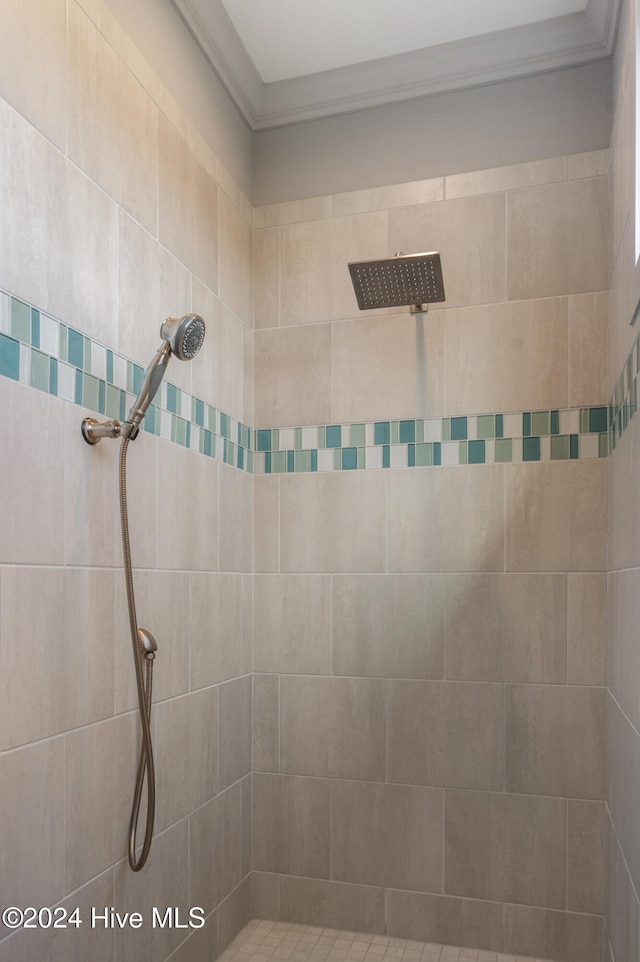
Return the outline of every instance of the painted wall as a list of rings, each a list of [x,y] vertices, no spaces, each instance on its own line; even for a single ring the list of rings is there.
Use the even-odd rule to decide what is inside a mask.
[[[609,147],[612,120],[611,63],[604,61],[585,66],[449,93],[326,119],[257,132],[254,136],[254,204],[263,205],[327,194],[413,181]]]
[[[637,810],[638,787],[640,776],[640,745],[637,689],[639,684],[638,637],[640,582],[640,542],[638,524],[640,426],[637,417],[638,325],[630,326],[640,289],[634,263],[635,91],[636,68],[634,3],[624,4],[615,67],[616,110],[612,140],[612,221],[611,254],[613,270],[609,335],[610,351],[609,376],[612,410],[616,416],[615,445],[610,461],[607,687],[608,775],[606,824],[607,874],[606,926],[608,937],[607,961],[626,962],[637,959],[640,948],[639,919],[640,863],[638,857],[640,837]]]
[[[0,319],[0,408],[3,414],[0,464],[0,900],[3,905],[79,907],[83,927],[0,934],[0,959],[134,960],[139,958],[210,961],[250,916],[251,732],[251,476],[233,466],[240,456],[228,430],[253,419],[253,373],[251,209],[226,169],[100,0],[43,0],[0,7]],[[139,622],[158,638],[153,716],[157,773],[156,836],[146,870],[133,876],[124,859],[136,764],[138,724],[119,541],[116,444],[84,445],[79,421],[86,412],[124,417],[142,372],[158,345],[161,320],[192,310],[206,317],[209,332],[201,354],[189,365],[173,361],[151,427],[129,448],[129,506]],[[207,924],[197,931],[151,927],[151,909],[178,906],[183,916],[193,904],[205,909]],[[144,915],[143,929],[90,927],[90,907]]]
[[[607,355],[609,154],[606,150],[385,188],[356,191],[256,209],[256,412],[258,435],[255,487],[254,686],[254,914],[568,962],[599,962],[602,942],[605,703],[604,625],[607,510]],[[397,250],[440,250],[447,301],[416,318],[403,309],[358,314],[346,263],[380,257]]]

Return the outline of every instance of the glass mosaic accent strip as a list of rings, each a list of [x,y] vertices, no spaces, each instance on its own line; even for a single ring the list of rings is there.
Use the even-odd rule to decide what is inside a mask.
[[[609,447],[609,453],[613,452],[638,409],[638,377],[640,370],[640,335],[639,333],[628,356],[618,380],[611,395],[607,412],[607,416]],[[603,418],[602,409],[598,409],[597,419],[600,424]]]
[[[20,382],[88,409],[103,417],[123,421],[142,383],[144,368],[80,332],[6,292],[0,290],[0,375]],[[147,432],[248,472],[253,473],[252,429],[165,380],[146,414],[142,427]],[[266,435],[264,451],[270,450],[272,442],[271,432],[258,432]]]

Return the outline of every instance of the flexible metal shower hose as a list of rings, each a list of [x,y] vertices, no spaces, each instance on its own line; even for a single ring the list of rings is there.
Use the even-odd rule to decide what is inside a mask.
[[[126,455],[130,438],[126,437],[122,440],[120,452],[119,471],[120,512],[126,590],[138,696],[139,711],[142,730],[140,753],[129,830],[128,858],[131,869],[136,872],[143,868],[148,856],[152,840],[155,809],[155,775],[150,724],[151,716],[153,653],[145,653],[139,638],[135,604],[129,535],[126,487]],[[147,805],[145,835],[140,857],[136,861],[136,837],[145,775],[147,783]]]

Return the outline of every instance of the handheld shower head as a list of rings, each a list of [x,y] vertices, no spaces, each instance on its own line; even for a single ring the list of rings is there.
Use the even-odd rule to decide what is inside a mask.
[[[180,360],[191,360],[199,351],[205,338],[205,325],[202,317],[196,314],[188,314],[180,318],[167,318],[162,325],[160,332],[162,338],[169,344],[172,353],[176,355]]]

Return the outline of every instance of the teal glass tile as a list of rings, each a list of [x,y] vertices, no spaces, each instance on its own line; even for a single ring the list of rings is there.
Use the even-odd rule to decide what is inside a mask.
[[[433,466],[441,466],[441,442],[433,442]]]
[[[220,433],[222,437],[230,441],[231,434],[230,433],[230,421],[229,417],[221,412],[220,415]]]
[[[11,329],[11,335],[18,340],[26,344],[31,344],[31,315],[29,305],[11,296],[10,305]]]
[[[609,436],[607,433],[599,434],[599,457],[604,458],[608,457],[609,451]]]
[[[495,417],[495,437],[502,439],[504,436],[504,414],[497,414]]]
[[[276,451],[271,453],[271,469],[272,473],[285,473],[287,468],[286,452],[282,451]]]
[[[458,441],[458,464],[467,464],[468,462],[467,441]]]
[[[538,411],[531,414],[531,434],[535,436],[545,436],[551,434],[551,415],[550,411]]]
[[[30,385],[39,390],[49,392],[49,357],[39,351],[32,349],[30,353],[31,354],[30,375]]]
[[[60,361],[68,361],[68,327],[60,322],[59,327],[59,348],[58,352]]]
[[[205,406],[203,401],[197,398],[193,398],[193,412],[192,416],[195,423],[201,427],[205,427]]]
[[[257,432],[256,447],[257,451],[267,451],[271,450],[271,429],[259,429]]]
[[[318,448],[327,448],[326,441],[326,430],[325,426],[318,426]]]
[[[399,421],[391,421],[390,424],[390,432],[391,444],[395,444],[399,443]]]
[[[77,369],[75,373],[75,395],[74,400],[77,405],[83,405],[83,373],[81,370]]]
[[[484,464],[486,459],[485,440],[483,439],[476,440],[468,441],[468,464]]]
[[[341,448],[341,425],[328,425],[326,428],[326,448]]]
[[[142,423],[142,427],[147,433],[156,434],[157,410],[155,405],[151,403],[146,413]]]
[[[390,444],[390,422],[386,422],[374,422],[374,444]]]
[[[58,362],[56,358],[50,356],[49,361],[49,393],[53,396],[57,396],[58,390]]]
[[[564,460],[569,459],[569,435],[558,435],[551,437],[551,460]]]
[[[451,427],[450,440],[455,441],[467,440],[467,417],[453,417],[450,419],[451,423]]]
[[[203,441],[203,446],[204,454],[209,457],[213,457],[215,453],[213,445],[213,436],[212,432],[207,429],[203,431],[204,440]]]
[[[415,460],[416,466],[431,466],[433,463],[433,447],[432,443],[427,442],[425,443],[419,443],[416,445],[415,456]]]
[[[125,389],[120,389],[120,410],[118,419],[121,421],[125,421],[126,412],[127,398]]]
[[[384,444],[382,447],[382,468],[390,468],[390,445]]]
[[[174,414],[178,415],[178,390],[176,386],[170,383],[166,383],[166,406],[167,410]]]
[[[78,332],[70,328],[68,330],[68,355],[67,359],[69,363],[80,369],[84,369],[84,337]]]
[[[531,412],[523,412],[523,437],[527,437],[531,435]]]
[[[139,365],[133,363],[131,372],[132,380],[132,393],[137,394],[139,393],[143,383],[144,377],[144,369]]]
[[[477,417],[477,439],[490,439],[495,437],[495,417],[492,415],[481,415]]]
[[[252,450],[248,450],[246,454],[246,469],[249,474],[254,474],[254,454]]]
[[[589,426],[589,413],[590,413],[588,408],[580,408],[580,422],[579,420],[580,427],[580,433],[588,433],[590,429]]]
[[[497,438],[495,445],[495,459],[496,463],[508,463],[512,461],[512,438]]]
[[[416,464],[416,443],[408,443],[408,460],[407,462],[409,467],[414,467]]]
[[[113,383],[114,373],[114,359],[112,350],[107,349],[106,356],[106,374],[107,382],[111,384]]]
[[[242,446],[238,446],[237,451],[237,467],[242,470],[244,470],[245,464],[245,448]]]
[[[404,420],[399,422],[399,443],[414,443],[416,439],[416,424],[415,420]]]
[[[11,378],[18,381],[20,372],[20,345],[18,341],[4,334],[0,334],[0,375]]]
[[[294,429],[294,448],[299,452],[302,448],[302,430],[299,426]]]
[[[560,430],[559,421],[559,410],[553,410],[550,412],[551,420],[551,435],[558,435]]]
[[[88,372],[91,372],[92,368],[92,340],[88,337],[84,337],[84,346],[83,369]]]
[[[311,452],[308,450],[296,450],[294,457],[294,469],[296,473],[301,472],[307,472],[311,470]]]
[[[317,472],[318,468],[317,463],[317,449],[312,449],[310,452],[310,470],[313,472]]]
[[[31,335],[30,342],[32,347],[40,348],[40,313],[36,308],[31,308],[30,314],[31,330]]]
[[[449,441],[451,439],[450,424],[450,418],[442,418],[442,441],[445,442]]]
[[[342,470],[353,470],[357,469],[357,448],[353,447],[347,447],[342,449],[342,462],[341,464]]]
[[[191,424],[189,421],[185,421],[186,427],[186,431],[185,446],[190,448],[191,444]]]
[[[523,437],[523,461],[540,461],[540,437]]]
[[[599,433],[607,430],[607,407],[593,407],[589,409],[589,431]]]
[[[293,473],[295,469],[294,454],[294,450],[289,450],[286,452],[287,456],[287,472]]]
[[[361,423],[351,424],[349,428],[349,442],[352,447],[364,447],[366,443],[366,431],[365,424]]]
[[[579,459],[579,439],[577,434],[571,434],[570,437],[570,459]]]

